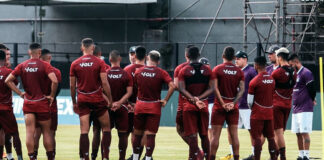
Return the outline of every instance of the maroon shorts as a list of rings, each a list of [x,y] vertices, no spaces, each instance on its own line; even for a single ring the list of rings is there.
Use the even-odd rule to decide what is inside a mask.
[[[56,112],[51,112],[51,129],[52,131],[56,131],[57,130],[58,122],[58,113]]]
[[[39,112],[43,113],[44,112],[50,112],[51,110],[51,109],[49,105],[49,101],[46,99],[38,101],[32,101],[24,100],[23,108],[23,112],[33,113],[35,112]]]
[[[92,112],[93,112],[95,117],[99,117],[103,115],[108,109],[106,106],[106,102],[104,101],[100,101],[102,102],[78,102],[77,104],[79,112],[78,113],[81,118],[82,116],[90,114]]]
[[[111,128],[115,128],[114,127],[119,131],[128,131],[129,127],[128,129],[128,109],[126,107],[122,106],[121,108],[115,111],[113,111],[109,110],[110,119],[111,127]]]
[[[12,110],[1,110],[0,113],[0,128],[3,129],[6,134],[11,134],[18,133],[18,129],[17,122]]]
[[[263,135],[269,139],[274,138],[274,131],[273,120],[262,120],[250,119],[250,122],[251,130],[250,130],[252,138],[254,139],[261,138],[261,135]]]
[[[201,135],[207,135],[208,133],[209,118],[209,114],[208,112],[200,111],[183,111],[183,125],[185,137],[186,136],[192,135],[198,133]]]
[[[183,126],[183,111],[181,110],[179,111],[177,111],[176,119],[176,123],[182,132],[184,131]]]
[[[227,124],[230,125],[238,125],[239,117],[239,109],[236,108],[228,112],[224,110],[226,109],[220,108],[216,108],[218,109],[213,109],[212,113],[211,122],[212,125],[224,125],[225,120]]]
[[[274,130],[283,128],[284,131],[286,128],[287,123],[291,109],[290,108],[278,107],[273,107],[274,123]]]
[[[24,115],[29,114],[34,114],[36,119],[36,121],[46,121],[51,119],[51,113],[49,112],[24,112]]]
[[[149,131],[155,133],[157,133],[159,127],[160,119],[161,115],[157,114],[149,114],[143,113],[139,113],[135,115],[134,116],[134,128],[137,130],[145,131]]]

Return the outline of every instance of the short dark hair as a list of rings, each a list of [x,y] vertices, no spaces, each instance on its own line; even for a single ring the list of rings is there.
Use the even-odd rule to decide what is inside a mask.
[[[189,49],[192,47],[194,47],[194,45],[192,44],[188,44],[185,48],[185,52],[188,53]]]
[[[266,67],[267,63],[267,61],[265,57],[263,56],[259,56],[254,59],[255,64],[256,64],[261,67],[264,68]]]
[[[6,59],[6,55],[5,51],[1,50],[0,51],[0,61],[5,61]]]
[[[235,55],[234,51],[235,53],[235,51],[233,47],[229,46],[228,46],[224,48],[223,52],[223,56],[226,60],[231,61],[234,59]]]
[[[50,52],[48,49],[47,49],[42,49],[41,54],[43,56],[51,53]]]
[[[94,43],[93,39],[89,38],[84,38],[81,43],[85,48],[88,48],[92,45],[94,45]]]
[[[32,50],[41,49],[41,45],[38,43],[32,43],[29,45],[29,49]]]
[[[289,54],[282,52],[281,52],[277,54],[277,57],[281,57],[284,61],[288,61],[289,60],[288,57],[289,59]]]
[[[100,52],[101,53],[102,52],[101,48],[97,45],[95,45],[95,49],[94,50],[93,55],[98,56]]]
[[[199,49],[198,47],[192,46],[194,47],[190,47],[188,50],[188,58],[191,60],[197,60],[199,57],[200,56]]]
[[[291,54],[288,59],[289,61],[297,59],[298,60],[299,60],[299,56],[298,55],[294,53],[295,54]]]
[[[116,62],[120,56],[120,52],[117,50],[112,50],[109,54],[109,60],[112,62]]]
[[[138,46],[135,51],[136,57],[138,60],[144,60],[146,55],[146,51],[145,47],[141,46]]]
[[[8,49],[5,45],[0,43],[0,50],[7,50]]]
[[[160,53],[158,51],[154,50],[153,50],[151,51],[150,51],[148,55],[149,55],[151,61],[155,62],[159,62],[160,58]]]

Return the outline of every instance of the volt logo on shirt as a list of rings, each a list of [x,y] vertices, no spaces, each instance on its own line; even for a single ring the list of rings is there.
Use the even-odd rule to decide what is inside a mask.
[[[3,78],[3,75],[0,75],[0,80],[4,79]]]
[[[222,71],[225,72],[223,73],[230,75],[236,75],[237,73],[237,71],[235,71],[226,69]]]
[[[83,67],[91,67],[93,64],[93,62],[88,62],[86,63],[80,63],[80,66]]]
[[[122,76],[122,74],[108,74],[108,77],[111,79],[120,79]]]
[[[37,72],[38,68],[32,68],[28,67],[24,69],[26,70],[24,71],[29,72]]]
[[[153,73],[143,72],[141,73],[143,77],[155,77],[156,73]]]
[[[265,84],[272,84],[273,82],[273,80],[263,80],[262,82]]]
[[[191,70],[190,73],[192,73],[194,75],[195,74],[195,70]],[[200,70],[201,74],[205,73],[204,72],[204,70]]]

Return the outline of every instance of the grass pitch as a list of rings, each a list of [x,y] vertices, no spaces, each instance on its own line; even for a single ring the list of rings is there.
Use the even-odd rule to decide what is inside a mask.
[[[187,159],[188,153],[188,147],[177,134],[175,127],[160,127],[159,131],[156,137],[156,144],[153,156],[155,160],[183,160]],[[56,140],[57,144],[57,149],[56,160],[79,160],[79,136],[80,132],[79,130],[79,126],[75,125],[59,125],[58,127]],[[287,152],[287,160],[292,160],[297,158],[298,154],[297,139],[295,135],[288,130],[285,133]],[[241,129],[239,130],[240,150],[240,159],[247,157],[251,152],[251,144],[249,135],[247,131]],[[321,148],[322,148],[321,133],[320,131],[314,131],[311,135],[311,144],[310,155],[311,157],[320,158],[322,157]],[[217,154],[217,159],[226,155],[229,153],[229,146],[227,140],[227,132],[224,128],[220,140],[220,145],[219,150]],[[118,160],[118,138],[117,133],[114,128],[112,131],[112,139],[110,155],[110,160]],[[20,124],[19,127],[20,135],[22,142],[24,158],[28,160],[25,142],[25,126]],[[47,160],[44,148],[41,141],[40,146],[38,160]],[[262,159],[265,160],[269,158],[267,143],[265,143],[263,147],[262,155]],[[129,142],[127,152],[127,158],[132,152],[131,142],[130,144]],[[89,137],[91,145],[92,134],[90,131]],[[101,159],[101,155],[97,159]],[[91,154],[91,147],[90,152]]]

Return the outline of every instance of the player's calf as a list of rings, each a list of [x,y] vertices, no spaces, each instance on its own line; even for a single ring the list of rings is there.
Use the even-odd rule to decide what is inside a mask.
[[[101,146],[102,144],[102,155],[103,159],[109,159],[109,155],[111,139],[111,134],[110,123],[108,111],[106,110],[98,119],[99,121],[103,132],[102,141]]]

